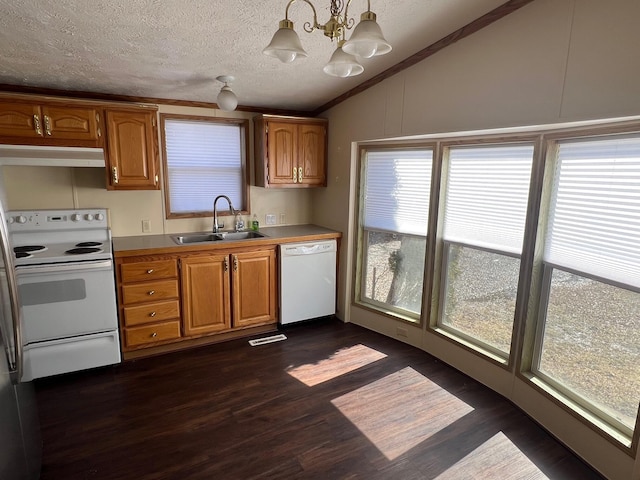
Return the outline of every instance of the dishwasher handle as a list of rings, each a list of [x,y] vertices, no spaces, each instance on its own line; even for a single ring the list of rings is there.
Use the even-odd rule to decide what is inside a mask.
[[[311,243],[286,244],[281,247],[281,254],[284,256],[296,256],[317,254],[335,252],[336,250],[336,243],[335,239],[330,241]]]

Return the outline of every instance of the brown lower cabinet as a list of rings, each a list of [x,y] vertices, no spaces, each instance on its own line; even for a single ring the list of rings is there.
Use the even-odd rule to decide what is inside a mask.
[[[253,327],[275,325],[277,321],[277,278],[275,245],[258,249],[221,251],[170,255],[151,255],[116,259],[122,351],[126,353],[168,345],[167,350],[182,348],[194,339],[217,341],[216,335],[235,332]]]

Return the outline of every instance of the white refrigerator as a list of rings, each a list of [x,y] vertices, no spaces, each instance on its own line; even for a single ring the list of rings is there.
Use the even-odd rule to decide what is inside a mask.
[[[21,310],[16,283],[13,259],[13,252],[8,239],[5,214],[0,201],[0,386],[0,480],[36,480],[40,475],[42,447],[34,388],[31,382],[20,383],[22,364],[22,345],[20,337]]]

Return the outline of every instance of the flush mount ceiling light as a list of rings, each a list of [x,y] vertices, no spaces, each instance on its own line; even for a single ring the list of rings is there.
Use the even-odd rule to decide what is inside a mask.
[[[220,110],[227,111],[227,112],[235,110],[238,104],[238,100],[235,94],[231,89],[229,85],[234,80],[233,76],[224,75],[222,76],[218,76],[217,80],[224,84],[219,93],[217,97],[217,104]]]
[[[345,33],[355,25],[355,20],[349,17],[348,10],[352,0],[330,0],[330,19],[323,25],[318,23],[316,10],[313,4],[308,0],[301,0],[308,4],[313,11],[313,22],[304,22],[304,30],[309,33],[315,30],[322,30],[324,34],[332,40],[337,39],[339,43],[329,62],[324,68],[324,72],[332,76],[345,77],[357,75],[363,72],[364,68],[358,61],[356,57],[367,58],[385,54],[391,51],[392,47],[385,39],[379,26],[376,21],[376,14],[370,10],[370,0],[367,0],[367,11],[361,14],[361,20],[355,28],[349,40],[345,41]],[[270,43],[262,52],[267,55],[275,57],[285,63],[293,62],[297,58],[308,57],[294,28],[293,22],[289,20],[289,7],[298,0],[290,0],[287,4],[285,12],[285,19],[280,21],[279,26]]]

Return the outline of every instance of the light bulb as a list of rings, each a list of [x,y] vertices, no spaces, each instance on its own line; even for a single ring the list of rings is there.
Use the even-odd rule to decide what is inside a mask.
[[[275,53],[276,56],[281,62],[286,63],[290,63],[294,61],[296,57],[296,52],[283,50],[276,50]]]

